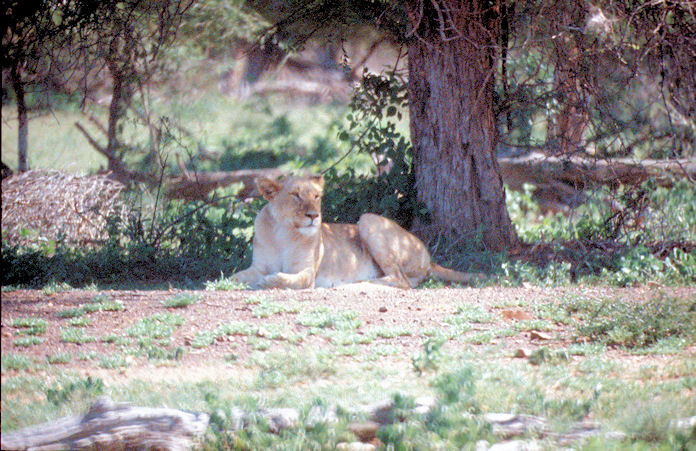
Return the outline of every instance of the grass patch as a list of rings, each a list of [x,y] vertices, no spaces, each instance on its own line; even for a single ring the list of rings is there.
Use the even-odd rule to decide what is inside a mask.
[[[258,327],[254,324],[245,322],[232,322],[221,325],[216,331],[216,334],[221,335],[238,335],[251,336],[256,335],[258,331]]]
[[[85,327],[92,324],[93,320],[89,318],[82,316],[84,317],[79,317],[70,319],[68,322],[69,325],[73,327]]]
[[[60,353],[52,354],[46,357],[47,363],[52,364],[66,364],[72,361],[73,357],[71,353],[67,352]]]
[[[77,354],[77,359],[81,361],[91,361],[96,359],[99,357],[99,353],[95,351],[90,351],[86,352],[81,352]]]
[[[189,293],[180,293],[169,298],[161,302],[166,308],[183,308],[192,305],[197,302],[200,298],[200,296]]]
[[[147,360],[158,360],[169,361],[180,360],[186,352],[183,346],[173,347],[169,346],[169,343],[150,339],[140,339],[138,342],[138,347],[136,353],[139,355],[143,355],[149,359]]]
[[[614,299],[600,300],[586,298],[567,303],[566,307],[569,311],[576,312],[580,319],[577,329],[578,336],[587,338],[593,341],[613,345],[625,346],[630,348],[651,346],[661,340],[673,337],[683,338],[691,342],[696,338],[696,300],[675,298],[661,294],[651,297],[647,302],[627,302]]]
[[[72,308],[70,309],[66,309],[59,312],[58,311],[58,316],[61,318],[78,318],[88,313],[84,310],[86,309],[78,308]]]
[[[21,330],[17,332],[23,335],[40,335],[45,334],[48,323],[46,320],[40,318],[34,317],[24,317],[13,319],[10,323],[12,327],[20,328]]]
[[[454,315],[445,318],[445,321],[451,324],[489,323],[496,320],[496,316],[484,310],[481,306],[468,304],[460,304],[456,307]]]
[[[42,292],[46,295],[51,295],[65,292],[73,290],[73,287],[69,283],[65,282],[59,282],[52,280],[47,284],[43,287]]]
[[[211,345],[215,342],[217,335],[215,331],[197,331],[191,343],[192,348],[203,348],[207,347]]]
[[[296,313],[300,311],[301,306],[298,302],[292,301],[277,302],[266,299],[261,299],[252,310],[253,317],[262,318],[267,318],[275,315],[289,313]]]
[[[100,358],[99,365],[101,368],[110,369],[124,368],[129,366],[129,362],[124,356],[120,355],[109,355],[107,356],[103,356]]]
[[[91,302],[82,305],[76,308],[66,309],[57,313],[60,318],[68,318],[75,319],[80,318],[89,313],[100,311],[122,311],[125,307],[121,300],[111,300],[108,296],[102,295],[96,295]]]
[[[319,351],[315,352],[307,352],[298,350],[294,348],[287,348],[283,351],[259,353],[252,354],[249,364],[260,369],[254,385],[259,388],[269,388],[278,387],[301,380],[310,381],[328,377],[335,372],[332,359],[329,353]]]
[[[169,313],[160,313],[140,320],[134,325],[127,329],[128,336],[139,338],[155,338],[153,339],[169,338],[174,331],[186,321],[181,315]]]
[[[306,327],[323,329],[328,328],[332,328],[346,330],[353,330],[359,328],[363,322],[359,320],[357,312],[349,311],[332,311],[325,307],[320,307],[308,312],[298,315],[297,320],[298,324]]]
[[[61,333],[61,341],[67,343],[71,343],[82,344],[96,341],[95,337],[87,335],[83,329],[75,328],[61,328],[60,335]]]
[[[121,346],[130,344],[132,340],[130,338],[126,337],[116,334],[108,334],[101,337],[100,341],[104,343],[115,344],[113,345]]]
[[[13,345],[19,347],[28,347],[42,344],[45,340],[44,338],[35,336],[29,336],[25,337],[21,337],[14,340]]]
[[[394,326],[394,327],[379,326],[370,328],[367,333],[381,338],[395,338],[403,336],[409,336],[413,334],[411,330],[405,327]]]
[[[31,357],[19,354],[9,353],[2,353],[1,360],[1,369],[3,373],[9,370],[25,370],[32,369],[36,367],[36,361]]]
[[[245,284],[232,279],[233,278],[227,278],[221,273],[219,278],[213,281],[205,281],[204,286],[205,290],[210,291],[226,291],[247,290],[251,287]]]
[[[93,399],[104,393],[104,384],[102,379],[89,377],[57,382],[46,390],[46,398],[48,402],[57,406],[64,404],[74,398],[85,399]]]

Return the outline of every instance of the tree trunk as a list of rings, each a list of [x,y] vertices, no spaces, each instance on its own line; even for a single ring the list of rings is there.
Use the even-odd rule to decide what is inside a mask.
[[[107,135],[107,144],[106,148],[108,155],[117,156],[118,147],[118,123],[122,116],[123,77],[117,63],[110,59],[108,65],[111,75],[113,84],[112,89],[112,98],[110,103],[108,120]],[[109,158],[109,170],[114,171],[118,170],[114,166],[115,162],[113,158]]]
[[[29,123],[25,98],[24,84],[20,74],[18,64],[13,64],[11,71],[11,78],[12,86],[16,96],[18,119],[18,165],[17,172],[24,172],[29,170],[28,159],[28,127]]]
[[[445,9],[449,2],[441,1],[439,7],[444,13],[432,9],[437,2],[409,3],[415,36],[409,40],[409,83],[410,127],[418,198],[426,205],[432,216],[432,223],[424,228],[425,235],[441,234],[452,235],[457,238],[472,239],[477,231],[482,231],[484,243],[488,248],[497,251],[514,246],[517,238],[506,209],[504,188],[495,154],[497,136],[493,106],[495,50],[490,41],[496,30],[483,30],[487,20],[477,1],[465,2],[467,10]],[[455,24],[456,28],[447,28],[449,23]],[[442,14],[453,15],[442,20]]]

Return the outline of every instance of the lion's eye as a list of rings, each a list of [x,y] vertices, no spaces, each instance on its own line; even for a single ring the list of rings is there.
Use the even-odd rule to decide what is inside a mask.
[[[292,194],[291,192],[291,196],[298,200],[300,200],[300,196],[299,193],[297,193],[293,192]]]

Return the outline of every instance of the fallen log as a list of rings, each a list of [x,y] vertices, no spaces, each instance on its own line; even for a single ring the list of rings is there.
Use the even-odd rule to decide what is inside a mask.
[[[531,183],[537,186],[552,183],[562,183],[573,189],[580,190],[593,186],[604,185],[615,187],[620,184],[637,186],[652,177],[659,186],[671,187],[676,180],[685,178],[696,182],[696,162],[685,159],[663,160],[650,159],[638,160],[624,158],[608,159],[590,159],[578,157],[566,157],[560,158],[536,152],[521,157],[499,158],[498,161],[504,181],[513,189],[517,190],[522,188],[523,183]]]
[[[7,434],[2,433],[1,446],[2,450],[55,450],[59,449],[86,450],[96,449],[109,451],[126,449],[183,451],[191,449],[196,438],[202,435],[208,426],[209,416],[204,413],[187,412],[175,409],[139,407],[123,403],[115,403],[106,396],[96,401],[84,416],[67,417],[54,422],[31,427]]]
[[[241,190],[237,193],[237,197],[241,198],[256,197],[260,195],[257,191],[254,181],[257,177],[261,176],[273,178],[283,175],[287,175],[289,172],[276,168],[243,170],[224,172],[185,172],[181,176],[169,178],[164,181],[166,195],[170,198],[189,200],[201,200],[206,198],[211,192],[217,188],[225,187],[237,183],[242,183]]]
[[[670,160],[637,160],[622,158],[604,160],[575,157],[555,157],[536,152],[520,157],[499,157],[498,162],[503,180],[511,190],[522,190],[525,183],[537,186],[533,195],[543,210],[560,211],[584,202],[584,190],[595,187],[606,186],[614,189],[621,185],[639,186],[651,177],[658,186],[671,187],[675,180],[684,179],[696,181],[696,162],[684,159]]]

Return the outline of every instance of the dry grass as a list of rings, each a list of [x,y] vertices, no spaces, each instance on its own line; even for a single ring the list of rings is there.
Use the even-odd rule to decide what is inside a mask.
[[[14,244],[26,244],[30,242],[56,240],[61,239],[67,242],[78,244],[94,243],[106,239],[106,220],[109,215],[122,214],[124,209],[120,195],[125,185],[110,178],[108,174],[79,176],[56,171],[44,171],[32,170],[2,180],[2,214],[3,238]]]

